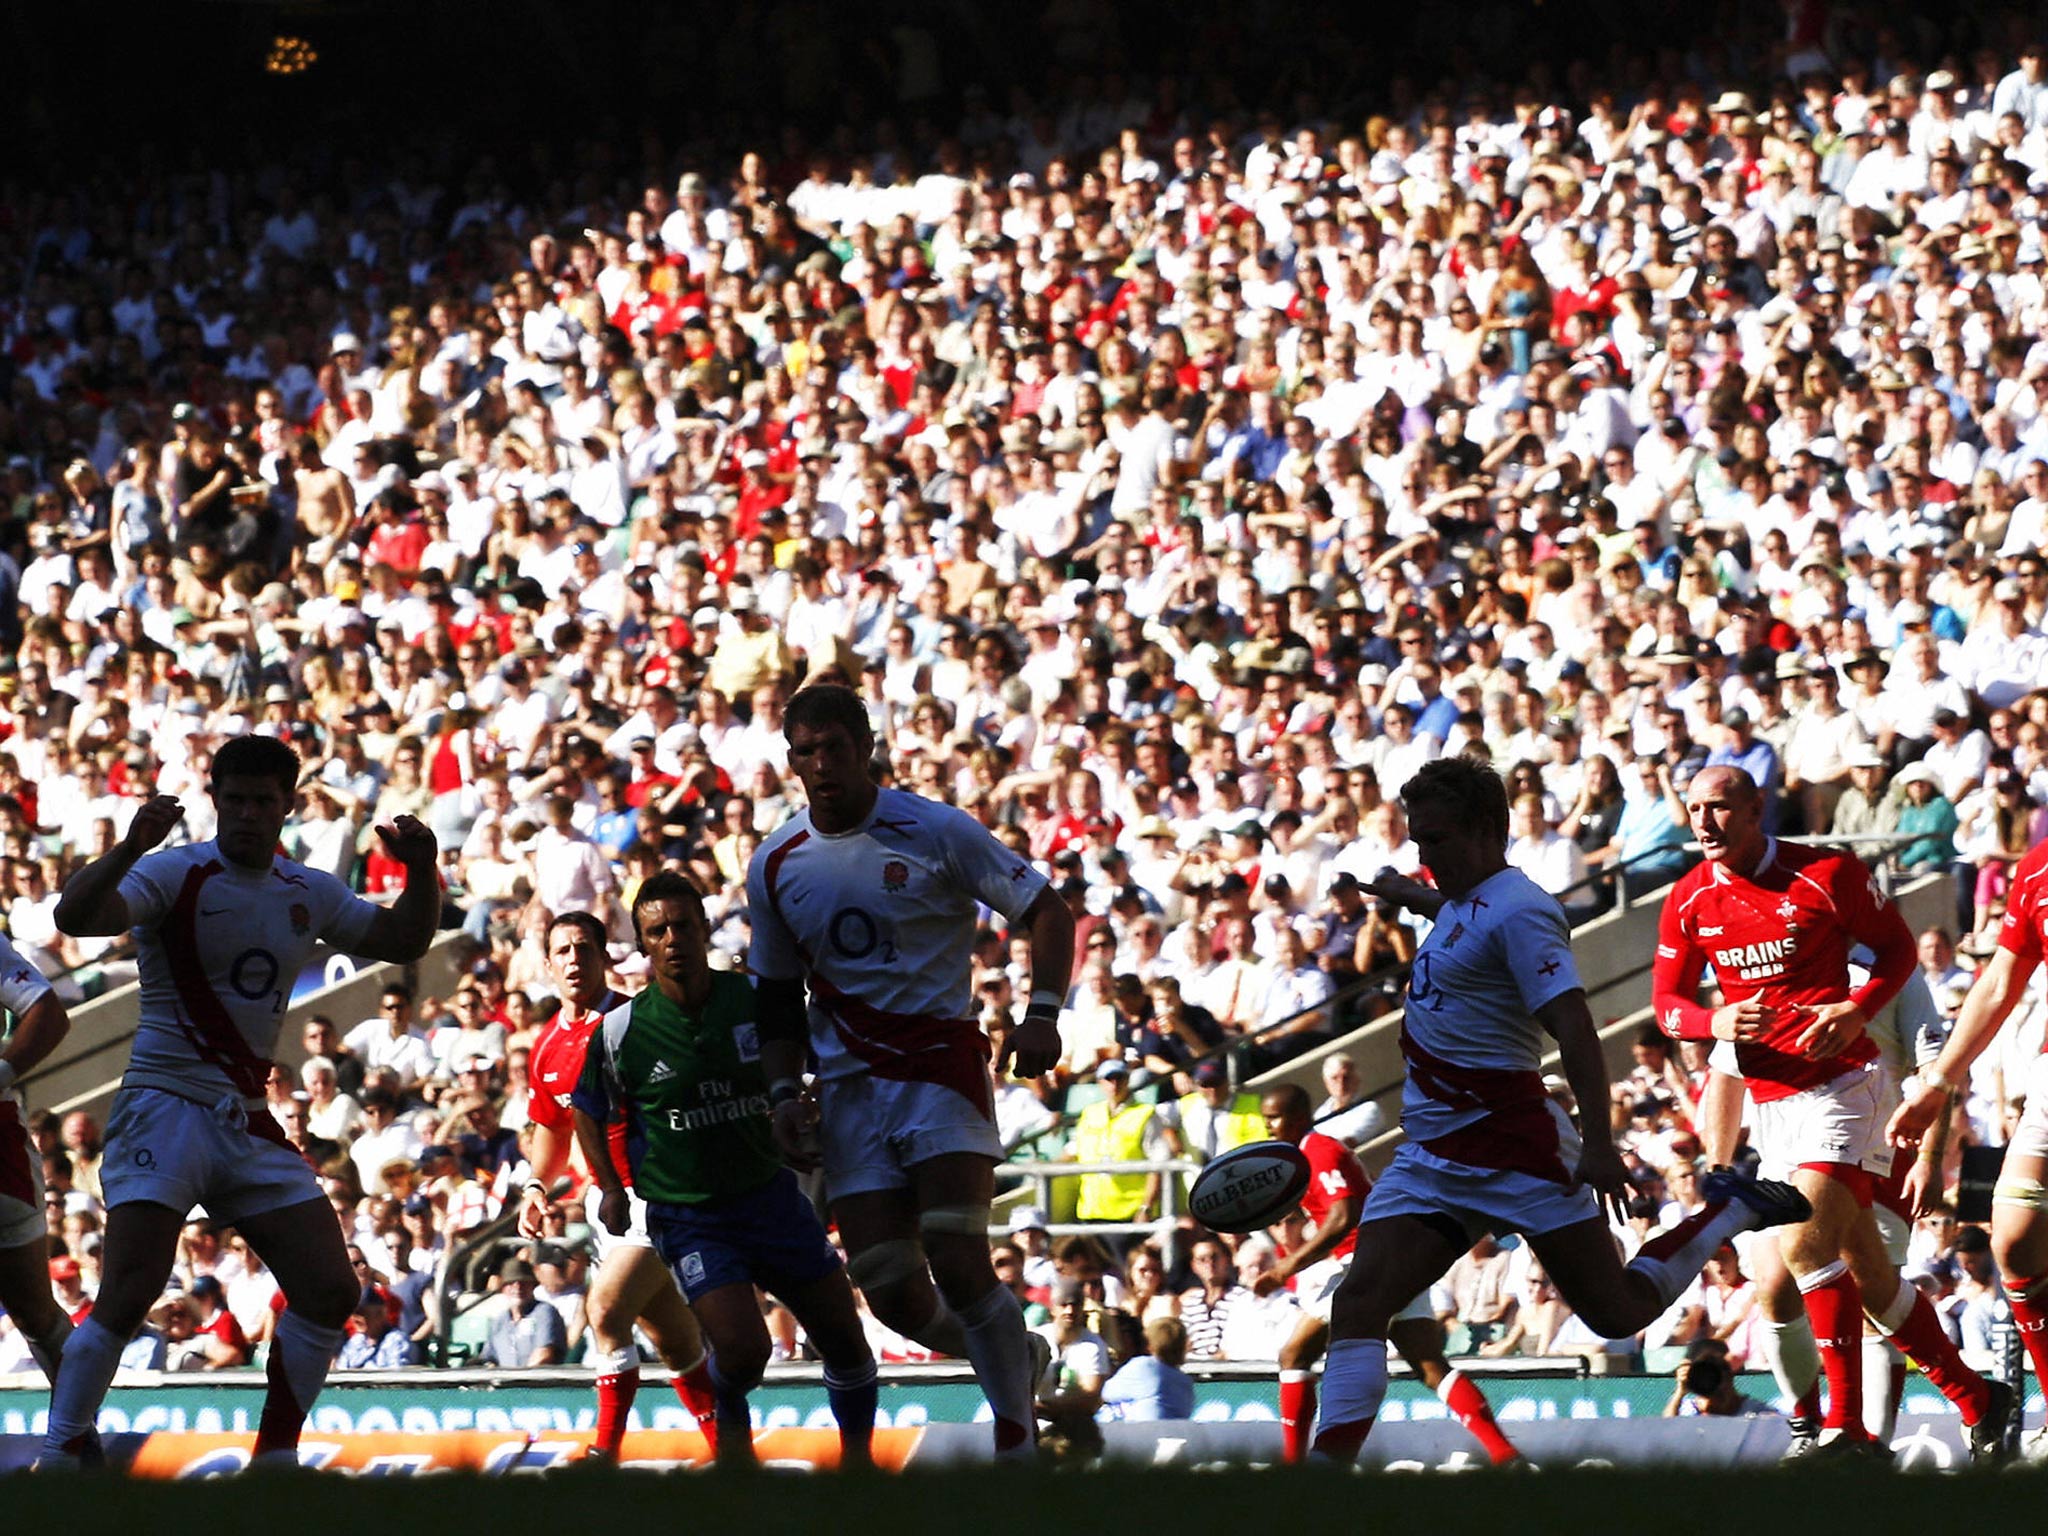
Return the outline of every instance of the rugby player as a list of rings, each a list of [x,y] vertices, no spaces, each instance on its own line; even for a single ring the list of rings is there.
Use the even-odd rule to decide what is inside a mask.
[[[1557,902],[1505,861],[1510,815],[1503,781],[1485,765],[1457,756],[1428,763],[1403,787],[1402,802],[1432,889],[1386,871],[1369,887],[1378,898],[1432,915],[1434,925],[1415,958],[1403,1020],[1405,1143],[1367,1194],[1351,1265],[1333,1300],[1321,1417],[1312,1449],[1317,1459],[1354,1460],[1384,1399],[1389,1323],[1486,1231],[1522,1233],[1565,1300],[1595,1333],[1609,1338],[1632,1335],[1670,1305],[1713,1253],[1736,1232],[1807,1218],[1811,1209],[1795,1189],[1723,1172],[1708,1179],[1703,1210],[1650,1240],[1624,1268],[1602,1207],[1622,1216],[1629,1180],[1604,1118],[1588,1114],[1578,1132],[1542,1086],[1545,1038],[1555,1040],[1566,1079],[1581,1105],[1605,1105],[1609,1093],[1600,1043],[1572,957],[1567,921]]]
[[[1041,1364],[1015,1297],[994,1275],[987,1236],[1000,1144],[993,1120],[987,1040],[975,1022],[969,958],[980,907],[989,907],[1028,939],[1034,990],[996,1065],[1027,1079],[1051,1071],[1062,1051],[1056,1022],[1072,967],[1074,918],[1041,875],[960,810],[876,783],[869,717],[854,691],[822,683],[799,690],[783,720],[790,766],[804,786],[808,807],[765,840],[749,868],[750,970],[759,983],[759,1020],[777,1140],[796,1167],[823,1166],[833,1219],[849,1253],[851,1276],[882,1323],[936,1353],[970,1360],[992,1410],[998,1455],[1030,1455],[1035,1442],[1033,1386]],[[810,1051],[818,1062],[815,1096],[805,1092],[802,1074]]]
[[[65,1038],[70,1028],[67,1011],[42,975],[0,934],[0,1003],[13,1021],[0,1052],[0,1305],[16,1326],[35,1361],[52,1383],[73,1324],[54,1298],[51,1283],[41,1158],[30,1136],[17,1079],[39,1065]]]
[[[302,1423],[324,1382],[360,1293],[336,1219],[313,1174],[266,1109],[265,1082],[293,983],[319,942],[368,960],[408,963],[425,954],[441,911],[436,842],[428,827],[406,815],[376,829],[386,853],[406,869],[405,889],[388,908],[365,902],[334,877],[286,860],[275,851],[300,779],[299,757],[277,738],[250,736],[231,740],[215,754],[209,783],[218,823],[214,840],[155,852],[184,814],[176,797],[156,795],[139,807],[121,843],[71,877],[54,912],[58,928],[77,937],[138,933],[139,1022],[126,1072],[108,1118],[102,1184],[106,1215],[103,1285],[91,1316],[72,1333],[53,1396],[40,1465],[75,1466],[124,1348],[161,1294],[188,1211],[202,1203],[213,1220],[235,1227],[277,1279],[287,1302],[275,1325],[254,1456],[294,1460]]]
[[[599,1409],[588,1455],[616,1461],[639,1385],[640,1354],[633,1334],[638,1323],[672,1372],[676,1393],[715,1447],[715,1401],[698,1324],[647,1236],[644,1205],[626,1182],[632,1214],[626,1232],[614,1235],[596,1217],[600,1188],[593,1182],[586,1193],[586,1214],[597,1237],[599,1263],[585,1304],[595,1346],[592,1358]],[[554,915],[545,933],[547,966],[562,1006],[534,1045],[529,1064],[530,1174],[521,1199],[518,1230],[528,1238],[541,1236],[550,1187],[569,1165],[574,1133],[571,1102],[591,1036],[606,1011],[624,1000],[605,987],[606,929],[596,917],[583,911]],[[623,1119],[610,1125],[613,1167],[627,1169]]]
[[[1812,1205],[1811,1215],[1779,1233],[1783,1257],[1803,1297],[1820,1352],[1829,1395],[1817,1455],[1880,1455],[1864,1423],[1862,1320],[1865,1312],[1962,1412],[1974,1459],[1999,1456],[2014,1394],[1966,1366],[1927,1299],[1889,1262],[1870,1207],[1895,1160],[1884,1127],[1896,1086],[1865,1026],[1900,991],[1917,964],[1913,934],[1854,854],[1781,843],[1763,831],[1763,797],[1746,771],[1717,765],[1694,777],[1685,799],[1704,862],[1680,878],[1665,899],[1652,981],[1659,1024],[1674,1038],[1731,1040],[1756,1109],[1756,1140],[1765,1173],[1788,1176]],[[1873,955],[1868,980],[1852,990],[1847,957],[1859,943]],[[1711,1010],[1698,1001],[1701,976],[1711,961],[1724,1005]]]
[[[597,1215],[606,1230],[621,1237],[631,1230],[636,1200],[644,1201],[646,1230],[694,1309],[711,1346],[710,1373],[716,1399],[718,1459],[727,1464],[753,1461],[748,1393],[762,1378],[772,1346],[754,1289],[759,1283],[790,1309],[823,1359],[826,1391],[841,1434],[841,1465],[868,1462],[878,1395],[877,1375],[842,1262],[775,1145],[755,1019],[755,991],[741,975],[709,969],[709,927],[700,895],[681,875],[661,872],[637,889],[632,913],[652,983],[633,999],[610,1009],[591,1038],[573,1100],[576,1138],[601,1190]],[[621,1118],[628,1168],[615,1162],[613,1126]]]
[[[2048,843],[2029,851],[2014,869],[1996,950],[1973,981],[1950,1037],[1938,1057],[1909,1084],[1909,1098],[1892,1116],[1886,1133],[1896,1145],[1929,1144],[1920,1166],[1937,1166],[1954,1099],[1962,1092],[1971,1065],[1992,1042],[2022,996],[2048,948]],[[2008,1144],[1993,1195],[1991,1244],[2016,1326],[2040,1381],[2048,1383],[2048,1054],[2037,1058],[2026,1079],[2025,1108]],[[1940,1191],[1925,1179],[1908,1193],[1910,1208],[1919,1214]],[[2048,1426],[2043,1426],[2025,1445],[2026,1460],[2037,1461],[2048,1455]]]
[[[1313,1228],[1312,1239],[1257,1279],[1253,1292],[1266,1295],[1293,1278],[1304,1315],[1279,1352],[1279,1397],[1285,1461],[1298,1462],[1305,1456],[1317,1406],[1313,1368],[1328,1340],[1333,1297],[1340,1286],[1356,1241],[1358,1219],[1371,1182],[1355,1155],[1337,1139],[1314,1129],[1311,1099],[1299,1084],[1287,1084],[1266,1093],[1260,1102],[1267,1136],[1296,1145],[1308,1159],[1312,1177],[1301,1202]],[[1470,1378],[1450,1365],[1444,1352],[1445,1334],[1425,1289],[1389,1321],[1388,1341],[1498,1465],[1517,1459],[1519,1453],[1500,1430],[1482,1393]]]

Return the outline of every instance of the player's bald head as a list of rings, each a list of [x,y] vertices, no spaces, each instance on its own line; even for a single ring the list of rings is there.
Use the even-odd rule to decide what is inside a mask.
[[[1754,779],[1747,770],[1735,765],[1713,765],[1699,771],[1689,785],[1688,799],[1695,800],[1718,798],[1733,803],[1747,805],[1760,801],[1760,790]]]

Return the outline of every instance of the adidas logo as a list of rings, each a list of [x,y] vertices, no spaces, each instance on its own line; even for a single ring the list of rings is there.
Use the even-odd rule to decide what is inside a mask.
[[[658,1059],[648,1078],[649,1085],[663,1082],[673,1079],[676,1074],[672,1068],[664,1061]]]

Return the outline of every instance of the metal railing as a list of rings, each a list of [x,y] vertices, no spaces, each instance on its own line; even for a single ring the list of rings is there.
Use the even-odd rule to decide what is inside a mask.
[[[1049,1210],[1054,1180],[1092,1175],[1161,1175],[1160,1210],[1154,1221],[1057,1223],[1045,1228],[1054,1237],[1072,1233],[1111,1234],[1150,1233],[1161,1221],[1172,1222],[1181,1214],[1179,1176],[1199,1173],[1202,1164],[1187,1158],[1157,1160],[1061,1161],[1008,1162],[997,1167],[998,1182],[1029,1183],[1032,1187],[1031,1204]],[[1000,1224],[991,1224],[990,1237],[1004,1236],[1008,1229]]]
[[[466,1283],[480,1260],[488,1261],[488,1251],[516,1237],[520,1200],[508,1200],[498,1214],[472,1230],[448,1248],[434,1282],[440,1313],[432,1345],[436,1366],[449,1367],[457,1318],[490,1301],[496,1292],[477,1292],[467,1305],[458,1305],[462,1296],[474,1290]],[[559,1179],[550,1197],[557,1198],[571,1187],[569,1179]]]

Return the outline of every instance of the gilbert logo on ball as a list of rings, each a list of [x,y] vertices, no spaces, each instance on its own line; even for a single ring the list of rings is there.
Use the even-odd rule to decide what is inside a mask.
[[[885,863],[882,870],[882,877],[885,890],[892,892],[900,891],[906,887],[909,877],[909,869],[903,861],[891,859]]]
[[[1281,1219],[1297,1206],[1308,1185],[1311,1170],[1306,1158],[1292,1142],[1270,1140],[1248,1144],[1219,1155],[1204,1167],[1189,1192],[1189,1210],[1199,1221],[1217,1231],[1254,1232]]]

